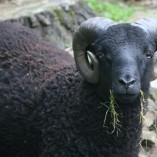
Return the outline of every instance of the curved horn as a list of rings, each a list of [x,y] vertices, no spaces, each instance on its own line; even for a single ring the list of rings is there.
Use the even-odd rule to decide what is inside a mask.
[[[155,41],[156,43],[157,41],[157,19],[151,18],[144,18],[142,19],[141,19],[132,24],[132,25],[137,26],[141,28],[147,33],[149,34],[147,35],[150,35]]]
[[[99,64],[95,56],[88,52],[88,54],[92,62],[93,68],[91,67],[87,61],[86,56],[87,47],[92,43],[99,37],[101,33],[109,27],[115,24],[112,20],[101,17],[94,17],[82,23],[81,25],[75,33],[73,39],[73,44],[74,56],[76,64],[80,72],[87,81],[91,83],[98,83],[99,77]]]

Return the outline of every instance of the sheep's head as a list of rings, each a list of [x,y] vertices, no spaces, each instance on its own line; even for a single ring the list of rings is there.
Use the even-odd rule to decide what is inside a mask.
[[[144,19],[140,20],[135,23],[131,24],[116,24],[111,20],[100,17],[96,17],[86,21],[82,24],[74,35],[73,45],[75,61],[78,68],[83,76],[84,76],[85,80],[91,83],[97,84],[101,90],[101,94],[107,90],[112,90],[116,98],[120,101],[128,103],[136,99],[140,92],[140,90],[148,91],[149,85],[152,60],[153,55],[156,50],[157,28],[157,20],[153,19]]]

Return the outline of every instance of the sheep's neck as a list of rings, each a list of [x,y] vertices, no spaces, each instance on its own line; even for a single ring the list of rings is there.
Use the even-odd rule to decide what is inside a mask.
[[[116,108],[115,109],[115,110],[118,115],[118,119],[117,126],[113,116],[113,112],[111,115],[111,110],[107,109],[109,108],[105,106],[101,108],[101,113],[100,117],[105,119],[105,115],[106,117],[105,123],[106,124],[102,124],[106,127],[103,128],[106,135],[105,136],[106,139],[110,140],[110,138],[114,141],[115,141],[116,144],[115,147],[113,143],[112,147],[113,149],[117,147],[117,144],[119,145],[118,147],[121,147],[123,151],[121,152],[117,152],[119,155],[119,153],[123,154],[122,157],[126,157],[136,156],[136,154],[138,154],[139,149],[141,132],[142,128],[141,115],[140,116],[141,112],[140,98],[137,98],[135,101],[129,104],[126,104],[118,103]],[[137,153],[130,155],[129,150],[131,150]],[[106,112],[108,111],[108,115],[106,116]]]

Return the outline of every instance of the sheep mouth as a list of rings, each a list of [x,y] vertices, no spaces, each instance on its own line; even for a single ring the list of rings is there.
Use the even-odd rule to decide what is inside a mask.
[[[132,102],[138,97],[139,93],[134,94],[130,94],[126,93],[127,94],[122,94],[114,93],[115,98],[119,101],[120,101],[124,103],[128,103]]]

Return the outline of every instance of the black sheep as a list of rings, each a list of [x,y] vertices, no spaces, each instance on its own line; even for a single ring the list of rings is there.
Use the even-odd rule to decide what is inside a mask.
[[[0,156],[3,157],[138,157],[140,138],[142,125],[140,121],[141,106],[140,97],[141,90],[147,98],[149,86],[152,64],[152,58],[153,54],[156,50],[156,39],[157,35],[156,31],[157,23],[155,19],[144,19],[133,24],[116,24],[110,20],[97,17],[89,20],[83,23],[75,34],[73,44],[75,61],[79,70],[83,77],[79,73],[75,68],[72,57],[65,52],[47,44],[40,39],[40,37],[30,30],[17,24],[0,22]],[[110,91],[112,91],[116,102],[116,111],[119,115],[119,127],[114,129],[110,112],[105,118],[109,103]]]

